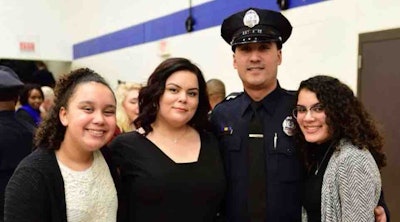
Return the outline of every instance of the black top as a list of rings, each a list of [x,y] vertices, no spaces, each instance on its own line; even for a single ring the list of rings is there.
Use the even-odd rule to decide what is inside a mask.
[[[308,148],[316,150],[313,156],[318,164],[314,164],[310,171],[306,173],[306,174],[303,186],[303,205],[307,212],[308,222],[321,222],[321,192],[324,174],[327,167],[329,161],[334,151],[334,147],[329,146],[333,143],[330,141],[325,143],[318,145],[313,144]]]
[[[55,81],[54,77],[52,73],[46,69],[39,69],[32,74],[33,82],[40,85],[41,86],[48,86],[53,88],[55,85]]]
[[[118,136],[111,142],[109,146],[113,153],[113,159],[121,174],[122,195],[125,199],[126,212],[124,221],[146,221],[144,222],[159,221],[213,221],[218,213],[224,195],[225,187],[225,180],[222,163],[220,157],[217,140],[212,134],[206,133],[200,133],[201,143],[201,147],[199,157],[197,162],[189,163],[176,163],[167,156],[154,144],[144,136],[136,132],[129,132]]]

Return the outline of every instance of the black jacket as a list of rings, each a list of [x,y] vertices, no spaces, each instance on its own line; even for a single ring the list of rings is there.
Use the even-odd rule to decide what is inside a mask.
[[[34,127],[22,121],[16,120],[14,110],[9,111],[0,111],[0,221],[2,221],[3,216],[4,200],[4,196],[5,188],[10,178],[15,170],[22,159],[31,153],[33,142],[33,137]]]
[[[23,160],[15,171],[6,189],[4,216],[5,222],[67,222],[66,204],[63,178],[59,167],[57,161],[54,150],[49,150],[38,148],[30,155]],[[111,166],[108,152],[108,148],[103,148],[102,151],[104,157],[109,165],[111,174],[114,180],[116,179],[116,170]]]

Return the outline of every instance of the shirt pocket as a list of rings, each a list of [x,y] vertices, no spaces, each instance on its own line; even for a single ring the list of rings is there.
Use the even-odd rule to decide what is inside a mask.
[[[242,154],[243,150],[241,144],[241,140],[239,136],[237,135],[232,134],[228,135],[224,135],[220,137],[220,141],[222,148],[222,154],[225,166],[226,172],[227,175],[230,180],[239,180],[244,178],[246,174],[244,169],[246,169],[244,165],[245,163],[243,158],[247,156]]]
[[[301,168],[299,157],[296,151],[292,137],[283,134],[279,134],[276,143],[275,141],[276,145],[269,146],[273,148],[269,148],[270,161],[274,162],[272,173],[275,177],[279,179],[279,181],[285,183],[296,182],[300,180],[300,176]]]

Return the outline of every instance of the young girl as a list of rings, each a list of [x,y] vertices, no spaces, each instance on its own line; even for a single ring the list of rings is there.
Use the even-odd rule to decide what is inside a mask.
[[[19,164],[6,188],[5,203],[5,221],[10,222],[38,221],[65,222],[83,221],[87,222],[110,221],[116,221],[117,209],[117,194],[113,179],[106,161],[100,149],[109,141],[115,131],[116,121],[115,115],[116,107],[116,101],[112,90],[101,76],[89,69],[78,69],[63,77],[58,81],[55,90],[55,103],[49,114],[48,118],[40,125],[36,137],[37,149]]]

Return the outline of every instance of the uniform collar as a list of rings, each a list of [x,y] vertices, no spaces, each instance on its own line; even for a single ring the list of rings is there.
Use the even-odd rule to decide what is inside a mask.
[[[280,86],[279,82],[277,82],[277,85],[275,89],[261,100],[262,106],[262,107],[269,115],[273,115],[276,109],[278,103],[282,95],[283,90]],[[249,95],[245,92],[244,91],[244,95],[241,103],[242,103],[240,107],[241,115],[244,116],[248,111],[249,113],[251,109],[250,105],[252,101],[252,100]]]

